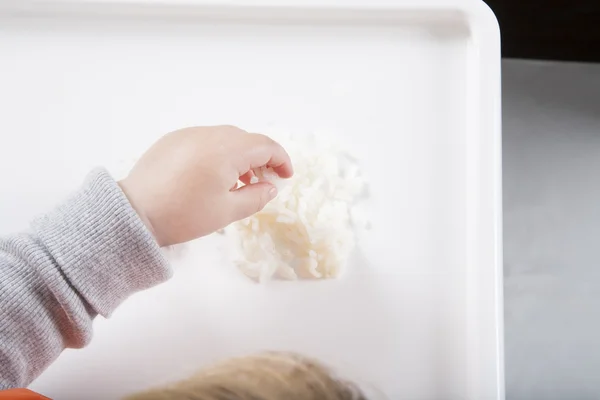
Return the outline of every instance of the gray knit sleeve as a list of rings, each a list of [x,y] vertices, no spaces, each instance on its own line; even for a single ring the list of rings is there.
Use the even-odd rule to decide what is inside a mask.
[[[0,389],[26,386],[57,358],[65,347],[78,348],[85,346],[91,340],[93,319],[96,315],[109,316],[118,305],[133,293],[153,286],[166,280],[171,276],[171,269],[150,232],[141,221],[116,182],[102,169],[91,173],[80,190],[54,210],[34,221],[29,232],[0,239]]]

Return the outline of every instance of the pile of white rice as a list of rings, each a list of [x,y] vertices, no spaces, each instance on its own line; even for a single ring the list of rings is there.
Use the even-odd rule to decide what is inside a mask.
[[[271,180],[279,189],[279,195],[260,212],[229,227],[226,233],[239,244],[239,256],[235,262],[240,270],[250,278],[262,281],[275,277],[282,279],[294,280],[299,278],[310,279],[334,278],[339,275],[355,245],[355,229],[356,224],[365,226],[366,222],[356,207],[356,202],[365,189],[365,183],[355,160],[336,146],[326,142],[323,137],[310,137],[306,140],[281,141],[292,158],[295,173],[292,179],[280,180],[272,171],[264,170],[255,171],[258,180]]]

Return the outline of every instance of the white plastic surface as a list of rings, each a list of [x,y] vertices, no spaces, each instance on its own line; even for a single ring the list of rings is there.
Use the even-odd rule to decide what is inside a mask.
[[[360,383],[380,390],[391,399],[503,399],[500,147],[499,37],[497,23],[485,5],[476,0],[422,1],[250,1],[226,2],[108,1],[13,1],[0,2],[0,231],[5,234],[25,227],[28,221],[76,188],[90,168],[137,155],[164,132],[189,125],[234,124],[251,131],[282,130],[300,133],[327,130],[349,145],[368,177],[371,195],[369,207],[373,230],[361,235],[356,254],[342,279],[322,282],[275,282],[262,286],[250,282],[225,261],[220,237],[211,237],[198,241],[178,266],[175,278],[164,285],[132,297],[109,320],[97,319],[95,341],[85,350],[67,351],[31,388],[57,399],[111,399],[136,390],[185,376],[216,359],[264,349],[296,350],[319,358]]]

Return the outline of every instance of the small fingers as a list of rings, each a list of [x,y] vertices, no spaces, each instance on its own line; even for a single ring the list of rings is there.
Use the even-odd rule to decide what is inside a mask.
[[[238,178],[240,179],[239,180],[246,185],[247,185],[251,184],[251,180],[255,175],[253,171],[251,170],[250,170]]]
[[[233,220],[240,220],[248,217],[263,209],[269,201],[275,198],[277,194],[277,190],[275,186],[267,182],[259,182],[261,183],[250,184],[242,187],[230,193],[231,199],[233,203]]]
[[[241,158],[240,173],[243,175],[252,169],[267,166],[271,168],[282,178],[290,178],[293,174],[293,168],[291,160],[288,154],[282,146],[267,136],[260,134],[249,134],[247,139],[245,157]]]

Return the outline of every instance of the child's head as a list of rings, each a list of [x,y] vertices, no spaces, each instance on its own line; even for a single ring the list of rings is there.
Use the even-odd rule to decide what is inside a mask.
[[[166,387],[151,390],[128,397],[127,400],[367,400],[360,390],[352,383],[336,378],[331,371],[316,361],[293,353],[270,352],[247,357],[232,359],[203,370],[188,379]]]

